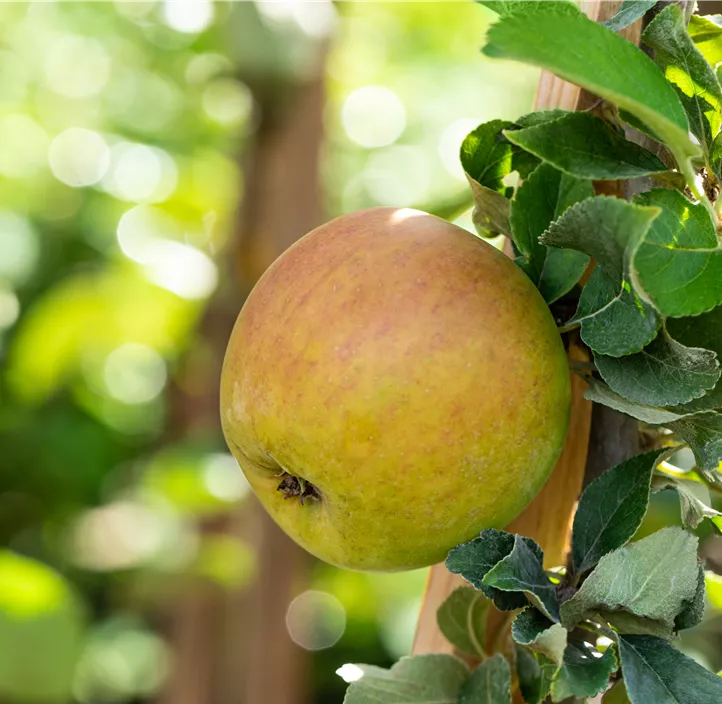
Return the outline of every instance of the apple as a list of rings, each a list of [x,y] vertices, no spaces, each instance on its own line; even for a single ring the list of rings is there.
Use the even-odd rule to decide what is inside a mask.
[[[421,567],[443,560],[450,548],[477,535],[481,529],[505,526],[525,508],[547,480],[564,444],[570,408],[570,380],[565,350],[551,314],[536,288],[515,264],[494,247],[453,224],[417,210],[382,207],[344,215],[310,232],[280,256],[257,283],[237,319],[225,356],[221,382],[222,425],[227,443],[263,506],[284,531],[312,554],[336,566],[367,571],[394,571]]]

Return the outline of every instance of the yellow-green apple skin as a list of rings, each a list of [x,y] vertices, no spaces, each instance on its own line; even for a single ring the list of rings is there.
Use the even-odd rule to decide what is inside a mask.
[[[570,408],[570,381],[565,351],[549,309],[531,281],[501,252],[466,231],[436,217],[410,209],[374,208],[339,217],[307,234],[276,260],[255,286],[238,317],[225,356],[221,382],[221,422],[228,445],[265,509],[289,536],[320,559],[345,568],[370,571],[394,571],[421,567],[443,560],[449,549],[490,527],[503,528],[525,508],[547,480],[564,444]],[[278,487],[284,472],[313,484],[321,498],[285,497]]]

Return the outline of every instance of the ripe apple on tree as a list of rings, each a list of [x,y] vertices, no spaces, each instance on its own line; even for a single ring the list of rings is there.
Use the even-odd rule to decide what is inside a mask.
[[[434,216],[408,209],[374,208],[342,216],[314,230],[285,252],[260,279],[241,311],[227,349],[222,376],[221,401],[222,424],[228,444],[264,507],[283,529],[304,548],[325,561],[351,569],[387,571],[417,568],[442,560],[450,548],[490,527],[502,527],[516,517],[541,489],[560,454],[568,426],[570,387],[565,351],[550,312],[531,281],[501,252],[464,230]]]

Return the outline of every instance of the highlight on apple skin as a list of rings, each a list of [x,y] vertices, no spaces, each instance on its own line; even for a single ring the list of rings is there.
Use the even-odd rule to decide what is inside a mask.
[[[549,310],[535,287],[517,266],[494,247],[451,223],[415,210],[383,207],[364,210],[337,218],[306,235],[279,257],[255,286],[238,317],[225,356],[221,382],[221,421],[228,445],[265,509],[289,536],[320,559],[345,568],[372,571],[393,571],[423,567],[443,560],[449,549],[490,527],[504,527],[526,507],[545,483],[562,449],[569,421],[570,383],[566,352]]]

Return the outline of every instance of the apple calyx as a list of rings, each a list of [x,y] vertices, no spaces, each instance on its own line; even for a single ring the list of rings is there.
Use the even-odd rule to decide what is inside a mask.
[[[320,492],[314,485],[300,477],[296,476],[284,471],[281,475],[282,479],[277,488],[277,490],[282,492],[284,499],[299,497],[302,506],[307,499],[321,500],[321,496]]]

